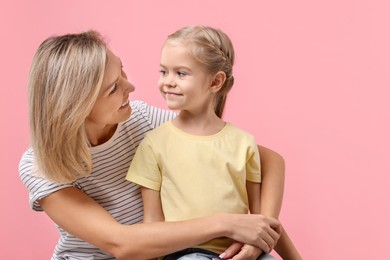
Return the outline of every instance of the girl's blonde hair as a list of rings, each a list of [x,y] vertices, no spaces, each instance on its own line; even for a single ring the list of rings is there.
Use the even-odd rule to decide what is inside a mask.
[[[30,71],[28,87],[29,91],[29,108],[31,140],[38,172],[53,181],[62,183],[73,181],[79,177],[88,175],[92,169],[91,156],[89,150],[89,144],[84,125],[86,119],[93,107],[102,84],[107,57],[107,47],[101,35],[95,31],[89,31],[79,34],[70,34],[48,38],[40,45],[34,57]]]
[[[215,95],[215,112],[218,117],[222,117],[223,112],[226,101],[227,95],[234,83],[233,71],[234,59],[234,49],[231,41],[225,33],[218,29],[207,26],[198,25],[196,26],[188,26],[183,28],[168,36],[167,42],[180,40],[179,41],[184,44],[188,44],[192,56],[199,62],[204,65],[209,73],[214,74],[220,71],[224,72],[226,75],[226,79],[222,87]]]

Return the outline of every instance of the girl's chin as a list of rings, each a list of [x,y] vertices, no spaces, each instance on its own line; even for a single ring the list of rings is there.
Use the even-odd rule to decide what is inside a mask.
[[[168,108],[172,110],[176,110],[180,109],[180,106],[174,102],[171,102],[167,101],[166,104]]]

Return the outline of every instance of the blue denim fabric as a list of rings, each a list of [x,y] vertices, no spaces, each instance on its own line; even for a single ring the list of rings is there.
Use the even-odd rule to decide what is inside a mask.
[[[196,248],[189,248],[181,251],[176,252],[172,254],[168,255],[163,258],[163,260],[210,260],[215,258],[219,258],[217,253],[212,252],[207,250]],[[267,254],[263,254],[256,259],[258,260],[275,260],[275,258],[271,255]]]

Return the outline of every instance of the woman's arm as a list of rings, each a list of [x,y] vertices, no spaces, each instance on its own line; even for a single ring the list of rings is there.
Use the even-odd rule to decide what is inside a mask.
[[[262,163],[261,162],[262,172],[261,195],[261,207],[260,211],[262,215],[273,217],[278,219],[280,213],[283,200],[285,173],[285,163],[283,158],[277,154],[273,154],[274,152],[267,148],[259,146],[260,156]],[[289,237],[285,229],[283,230],[279,239],[274,249],[283,259],[302,259],[302,258]]]
[[[283,201],[284,190],[285,170],[285,162],[282,156],[275,152],[267,148],[262,146],[258,146],[260,154],[261,162],[262,180],[261,185],[261,204],[260,202],[261,207],[260,212],[264,215],[272,216],[278,219]]]
[[[179,222],[158,222],[129,225],[123,225],[119,223],[105,210],[97,203],[77,188],[69,187],[56,192],[40,200],[40,205],[52,220],[70,233],[90,243],[120,259],[146,259],[168,254],[215,238],[225,236],[235,240],[254,245],[260,248],[268,248],[265,238],[279,236],[274,229],[281,229],[278,220],[259,215],[233,214],[217,214],[207,217]]]

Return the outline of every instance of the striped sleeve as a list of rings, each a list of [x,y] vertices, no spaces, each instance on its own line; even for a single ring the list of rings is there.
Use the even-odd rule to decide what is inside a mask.
[[[57,184],[49,181],[38,176],[40,175],[34,172],[35,167],[34,162],[34,156],[31,148],[26,151],[23,155],[19,164],[19,175],[22,182],[25,185],[29,192],[29,203],[31,208],[36,211],[44,211],[41,207],[38,202],[41,199],[55,192],[64,188],[72,186],[72,184]]]
[[[168,121],[172,120],[172,119],[178,114],[174,112],[169,110],[165,110],[154,106],[149,106],[146,102],[142,101],[133,101],[139,104],[138,105],[138,106],[141,112],[145,118],[147,118],[150,125],[153,129],[159,126]]]

